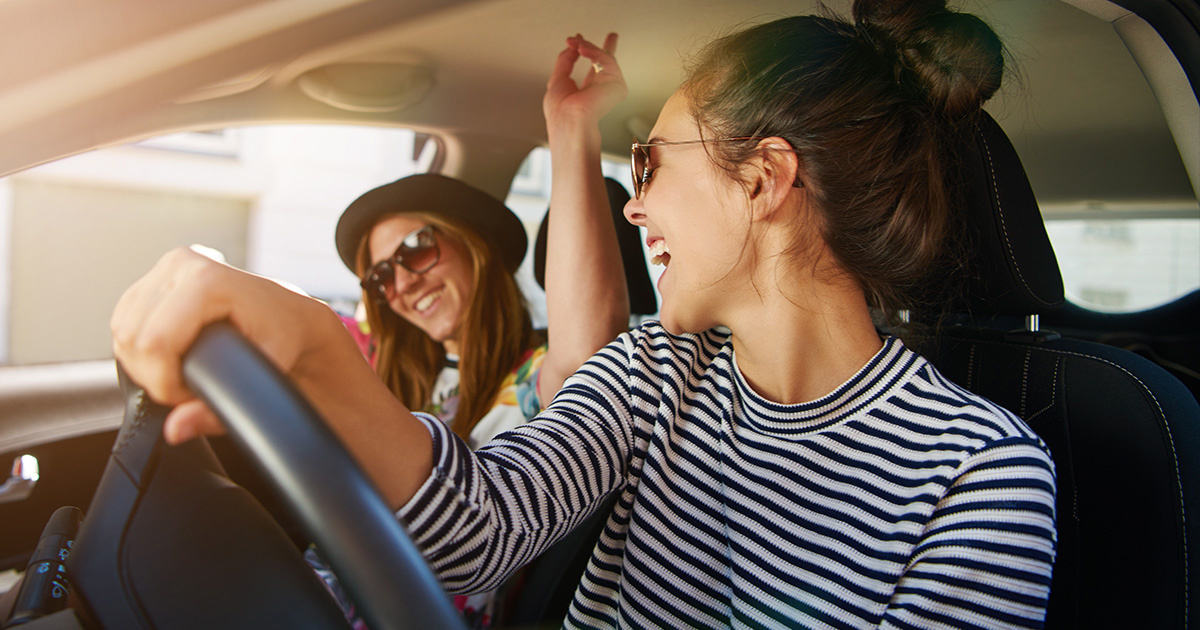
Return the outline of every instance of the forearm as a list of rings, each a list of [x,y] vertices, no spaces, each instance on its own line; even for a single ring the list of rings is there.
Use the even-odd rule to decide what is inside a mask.
[[[539,387],[542,400],[549,401],[565,379],[593,354],[628,327],[629,303],[620,254],[600,164],[600,133],[595,125],[576,124],[574,129],[565,124],[559,129],[549,127],[553,177],[547,244],[546,284],[549,348]]]
[[[432,445],[428,431],[387,389],[364,358],[333,312],[323,306],[313,308],[310,349],[302,354],[290,375],[326,420],[330,427],[375,483],[384,499],[393,510],[407,502],[428,476],[432,467]]]

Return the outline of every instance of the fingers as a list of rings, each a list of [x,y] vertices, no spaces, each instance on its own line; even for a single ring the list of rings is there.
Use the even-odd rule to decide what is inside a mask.
[[[565,78],[569,78],[574,66],[580,55],[578,51],[575,47],[568,45],[569,46],[560,52],[556,59],[555,65],[552,71],[549,83],[552,84],[556,81]]]
[[[227,292],[238,276],[232,268],[189,249],[181,248],[164,255],[153,268],[131,286],[118,301],[111,320],[114,355],[135,383],[142,387],[151,398],[173,408],[168,414],[162,433],[169,444],[178,444],[201,435],[217,435],[224,432],[223,426],[203,402],[195,398],[185,385],[182,374],[182,358],[205,324],[229,317]]]
[[[197,399],[193,399],[179,404],[169,412],[164,425],[163,434],[168,444],[177,445],[200,436],[220,435],[225,433],[224,427],[217,417],[205,403]]]
[[[205,324],[230,317],[230,295],[235,289],[238,273],[231,268],[188,249],[179,249],[165,254],[150,271],[132,285],[118,301],[110,321],[114,355],[134,381],[153,399],[165,405],[174,405],[193,398],[182,379],[181,360]]]
[[[589,129],[626,96],[627,90],[622,72],[613,55],[617,45],[617,35],[611,32],[606,38],[602,49],[578,34],[566,38],[566,48],[559,53],[543,101],[543,112],[546,118],[548,131],[551,136],[571,135],[582,125]],[[578,83],[570,77],[581,57],[591,63]]]
[[[609,33],[606,37],[604,47],[600,49],[584,38],[580,33],[567,38],[567,47],[558,54],[555,65],[547,85],[552,86],[569,78],[580,55],[588,58],[592,63],[593,73],[598,74],[609,68],[615,68],[615,54],[617,42],[617,33]]]
[[[603,49],[597,46],[579,35],[568,39],[568,44],[577,50],[580,55],[599,65],[601,69],[598,73],[610,68],[615,68],[616,61],[614,56],[617,43],[617,33],[608,33]]]
[[[163,322],[174,322],[178,319],[171,314],[174,294],[177,294],[182,270],[193,264],[188,253],[178,250],[167,254],[144,276],[137,281],[122,295],[115,308],[110,324],[112,332],[114,354],[133,378],[154,399],[165,404],[173,404],[190,397],[180,375],[179,358],[195,335],[165,326]]]
[[[606,37],[603,49],[609,56],[615,56],[618,37],[617,33],[609,33]]]

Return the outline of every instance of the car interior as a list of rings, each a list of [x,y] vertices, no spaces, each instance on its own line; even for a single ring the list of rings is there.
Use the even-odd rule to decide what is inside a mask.
[[[1070,284],[1076,251],[1052,238],[1059,219],[1096,221],[1095,239],[1135,221],[1178,220],[1183,232],[1200,226],[1200,9],[1194,0],[965,0],[950,4],[985,17],[1006,41],[1015,71],[984,117],[961,140],[961,195],[968,238],[962,298],[935,308],[918,304],[905,316],[923,335],[922,351],[950,380],[1015,412],[1047,442],[1056,462],[1058,543],[1046,628],[1193,628],[1200,593],[1200,279],[1149,305],[1104,309]],[[53,273],[51,261],[19,258],[18,238],[51,241],[54,234],[20,235],[22,191],[62,178],[61,160],[168,134],[260,124],[301,123],[408,129],[439,146],[426,168],[461,178],[504,200],[546,137],[540,101],[551,65],[566,36],[581,31],[594,41],[613,30],[631,96],[601,123],[605,155],[624,174],[631,135],[644,140],[658,110],[679,82],[681,61],[707,39],[744,25],[819,9],[817,2],[786,0],[566,3],[549,0],[231,0],[167,5],[146,0],[9,0],[0,4],[5,33],[0,65],[0,225],[0,246],[10,268],[0,275],[0,304],[15,314],[26,274],[81,296],[106,273],[106,259],[74,264],[71,274]],[[190,352],[184,374],[229,425],[231,436],[166,447],[160,436],[165,412],[102,355],[22,366],[8,355],[24,332],[4,315],[8,338],[0,348],[0,462],[15,462],[8,481],[0,483],[0,569],[15,577],[0,595],[0,628],[346,628],[350,625],[300,555],[310,541],[322,548],[372,628],[461,628],[434,575],[358,467],[294,388],[230,327],[213,325]],[[502,628],[558,627],[602,525],[602,509],[528,567],[496,626]],[[636,322],[654,316],[660,305],[640,234],[620,214],[629,193],[625,174],[606,180]],[[543,282],[548,209],[542,204],[530,231],[532,280]],[[1200,250],[1183,249],[1174,272],[1137,271],[1142,285],[1200,270]],[[76,308],[64,299],[47,307],[105,324],[111,312]],[[152,228],[124,230],[129,243],[153,240]],[[830,0],[829,9],[845,13],[849,0]]]
[[[1186,515],[1197,507],[1197,467],[1200,463],[1200,408],[1193,393],[1167,371],[1137,353],[1084,339],[1066,337],[1040,323],[1040,316],[1064,303],[1062,281],[1029,184],[1016,152],[996,122],[987,116],[978,124],[973,152],[967,152],[964,163],[971,259],[964,299],[945,313],[931,314],[932,346],[926,352],[937,367],[955,382],[1016,412],[1050,445],[1056,465],[1058,545],[1046,625],[1050,627],[1188,627],[1188,602],[1196,595],[1187,554],[1197,540],[1197,523]],[[1022,234],[1020,241],[1007,237],[1010,232]]]

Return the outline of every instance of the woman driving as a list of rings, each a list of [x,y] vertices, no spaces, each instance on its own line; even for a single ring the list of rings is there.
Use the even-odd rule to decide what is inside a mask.
[[[849,21],[826,15],[783,18],[717,39],[690,64],[687,78],[663,108],[648,140],[632,145],[635,194],[624,214],[647,231],[647,244],[663,266],[661,319],[620,335],[580,368],[539,416],[473,451],[434,417],[411,413],[361,371],[345,369],[357,351],[318,308],[279,291],[254,292],[260,280],[182,256],[170,256],[125,294],[113,319],[117,356],[157,400],[178,404],[164,429],[169,441],[221,430],[179,380],[179,358],[205,322],[227,317],[296,380],[373,478],[449,591],[486,591],[568,532],[613,493],[618,497],[563,624],[572,628],[789,627],[838,628],[1042,627],[1055,547],[1054,467],[1044,443],[1015,415],[953,384],[899,337],[876,328],[874,314],[893,319],[917,297],[915,288],[951,254],[957,207],[951,190],[954,135],[998,88],[1003,74],[1002,46],[993,31],[977,17],[949,10],[944,0],[856,0]],[[601,48],[574,39],[559,57],[559,77],[581,56],[597,64],[601,78],[619,73],[615,59]],[[271,312],[284,312],[282,325],[263,326]]]

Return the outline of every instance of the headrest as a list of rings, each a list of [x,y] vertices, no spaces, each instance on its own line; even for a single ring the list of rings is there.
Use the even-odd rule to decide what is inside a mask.
[[[967,138],[962,157],[967,244],[968,276],[965,288],[966,304],[960,306],[975,317],[1040,314],[1056,308],[1064,302],[1063,286],[1057,260],[1047,234],[1036,199],[1016,151],[1002,129],[987,112],[983,112]]]
[[[611,178],[605,178],[606,188],[624,268],[631,309],[631,313],[639,315],[651,315],[657,313],[658,309],[657,299],[649,273],[643,248],[639,229],[624,218],[623,208],[630,199],[629,192],[618,182]],[[549,208],[540,226],[534,249],[534,274],[538,284],[544,288],[545,282],[546,247],[547,234],[550,212]]]

